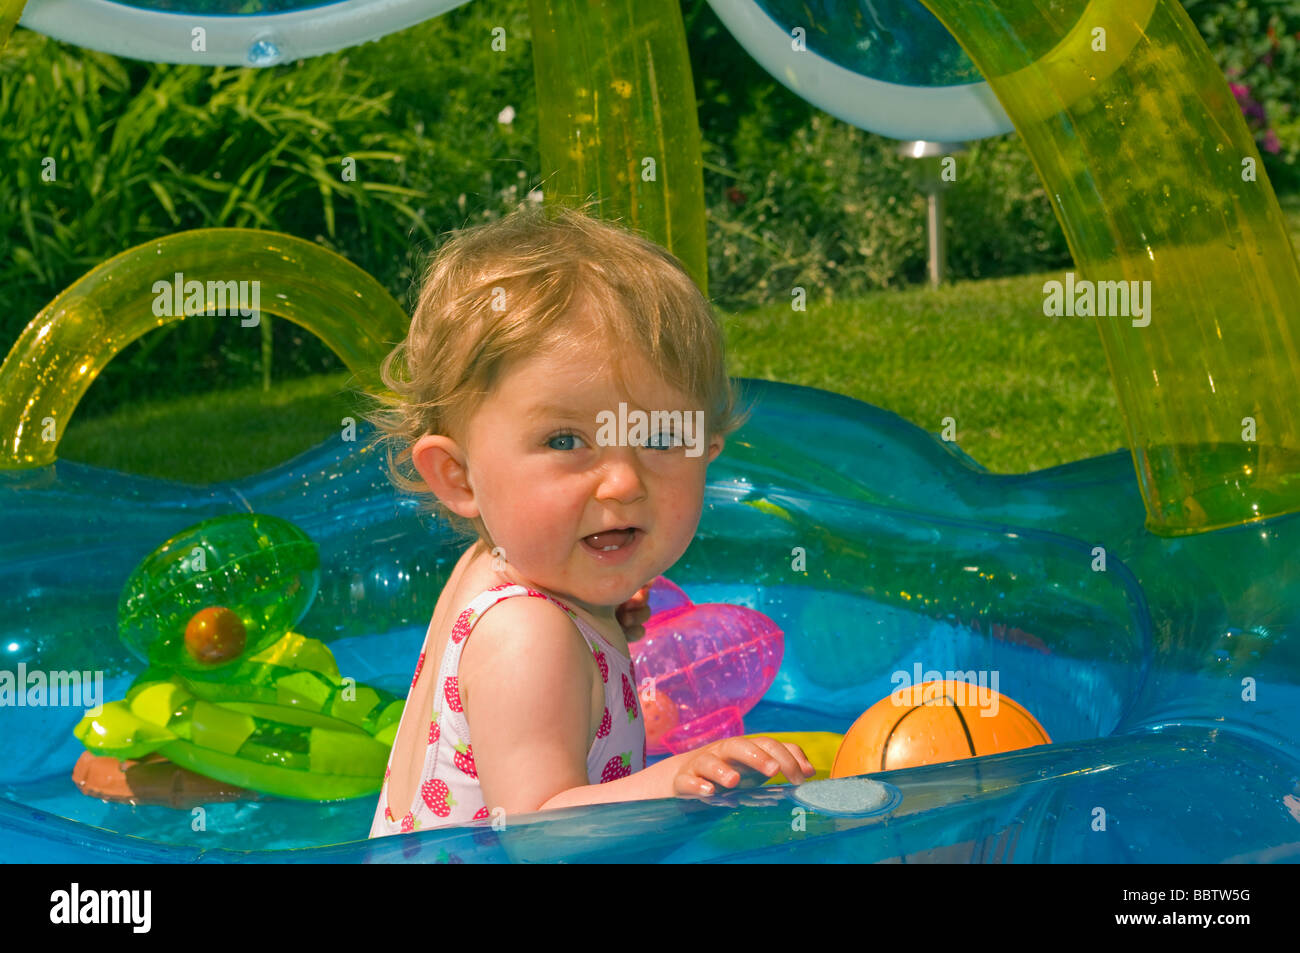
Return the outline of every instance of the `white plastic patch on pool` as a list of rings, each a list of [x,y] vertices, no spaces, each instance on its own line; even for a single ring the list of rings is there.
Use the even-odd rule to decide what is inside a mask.
[[[835,816],[849,816],[860,817],[881,814],[891,810],[902,801],[902,794],[895,786],[865,778],[842,778],[806,782],[796,787],[793,792],[794,800],[819,813]]]

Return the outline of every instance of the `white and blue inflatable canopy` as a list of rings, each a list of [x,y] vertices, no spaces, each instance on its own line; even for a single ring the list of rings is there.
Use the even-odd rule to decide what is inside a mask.
[[[1013,126],[989,87],[949,33],[918,0],[708,0],[732,35],[772,76],[812,104],[855,126],[896,139],[943,141],[973,140],[1008,132]],[[29,0],[21,25],[60,40],[122,56],[159,62],[241,66],[270,66],[358,45],[435,17],[469,0]]]
[[[270,66],[354,46],[412,26],[468,2],[464,0],[29,0],[20,22],[22,26],[69,43],[126,57],[157,62],[237,66]]]
[[[878,134],[902,140],[958,141],[979,139],[1012,131],[1013,125],[987,83],[943,25],[919,0],[708,0],[715,13],[740,44],[778,81],[812,104],[850,124]]]

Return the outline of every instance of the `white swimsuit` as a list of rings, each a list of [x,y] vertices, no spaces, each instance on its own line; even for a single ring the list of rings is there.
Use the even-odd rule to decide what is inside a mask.
[[[645,766],[646,738],[635,687],[634,663],[609,644],[593,627],[564,604],[543,593],[515,584],[502,584],[483,591],[461,612],[451,632],[436,683],[432,712],[415,712],[409,702],[403,711],[401,725],[409,718],[429,719],[429,732],[421,780],[412,804],[388,805],[388,790],[392,753],[369,836],[374,837],[436,827],[456,826],[489,817],[475,767],[468,725],[459,696],[458,675],[461,654],[475,624],[494,604],[517,595],[549,599],[569,615],[588,644],[604,679],[605,712],[586,760],[589,784],[609,782],[642,770]],[[433,635],[432,621],[412,681],[412,689],[417,681]]]

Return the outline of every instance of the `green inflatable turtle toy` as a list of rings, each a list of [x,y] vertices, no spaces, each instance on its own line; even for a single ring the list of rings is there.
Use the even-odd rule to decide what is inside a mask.
[[[405,702],[390,693],[343,678],[327,645],[293,631],[314,600],[320,580],[320,556],[314,542],[293,523],[265,514],[240,514],[213,518],[186,529],[149,555],[129,576],[119,606],[119,636],[148,666],[120,700],[106,704],[99,715],[84,717],[73,732],[91,753],[132,760],[156,754],[209,779],[268,794],[317,802],[377,794]]]

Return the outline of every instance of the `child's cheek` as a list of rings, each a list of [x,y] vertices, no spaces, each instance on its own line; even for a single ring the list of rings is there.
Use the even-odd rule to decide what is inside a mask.
[[[688,547],[696,532],[701,519],[704,493],[704,486],[702,482],[697,486],[693,486],[681,495],[674,510],[673,526],[676,537],[683,550]]]
[[[563,557],[564,544],[569,534],[558,524],[553,511],[542,496],[530,498],[529,494],[519,493],[516,488],[515,499],[510,507],[506,549],[508,558],[522,571],[537,574]]]

